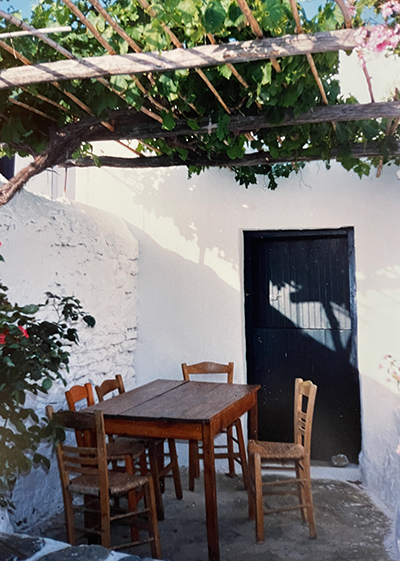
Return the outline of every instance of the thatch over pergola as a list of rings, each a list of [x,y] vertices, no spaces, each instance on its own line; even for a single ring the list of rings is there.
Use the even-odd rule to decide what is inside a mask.
[[[360,45],[347,4],[341,0],[335,0],[343,23],[336,30],[305,33],[296,0],[281,1],[281,21],[290,8],[291,20],[286,24],[295,33],[274,36],[265,21],[259,22],[246,0],[235,0],[237,26],[223,27],[216,20],[228,3],[221,0],[198,2],[204,28],[197,41],[182,42],[184,24],[191,25],[182,14],[182,25],[171,8],[171,25],[167,21],[168,12],[160,13],[145,0],[126,0],[124,6],[138,5],[143,13],[134,12],[138,27],[123,27],[115,14],[112,1],[107,9],[97,0],[82,1],[61,0],[74,22],[72,33],[86,41],[82,53],[89,48],[90,56],[80,56],[65,47],[66,41],[56,42],[42,31],[0,9],[7,33],[21,28],[35,37],[36,51],[29,58],[17,48],[17,39],[0,35],[0,51],[4,56],[0,80],[0,121],[6,132],[18,117],[31,128],[15,140],[11,131],[2,141],[7,153],[30,153],[34,158],[33,162],[0,188],[0,204],[6,203],[33,176],[54,165],[75,166],[103,165],[135,168],[184,165],[191,169],[213,166],[254,169],[254,173],[271,174],[271,165],[287,163],[294,171],[305,161],[336,158],[346,160],[346,167],[351,168],[359,158],[374,158],[377,167],[400,154],[397,132],[400,113],[400,100],[375,103],[367,67],[363,68],[371,98],[369,104],[345,103],[328,91],[332,81],[323,54],[357,50]],[[307,60],[308,73],[301,67],[305,82],[312,78],[315,90],[303,105],[308,110],[300,111],[301,86],[295,104],[268,102],[268,88],[280,82],[283,95],[290,91],[291,82],[285,83],[281,77],[293,60]],[[133,154],[128,158],[94,157],[90,153],[72,157],[83,145],[98,140],[138,140],[137,148],[128,147]],[[355,122],[384,122],[384,132],[376,130],[364,135],[365,126],[335,143],[328,139],[341,135],[340,123]],[[149,43],[141,46],[135,39],[139,28],[147,29],[150,38],[153,27],[166,37],[164,48],[149,50]],[[100,87],[109,101],[99,112],[89,104],[91,92],[98,92]],[[326,145],[318,150],[318,141],[312,140],[316,126],[325,127]],[[208,105],[203,107],[194,94],[201,88],[207,93],[201,95]],[[232,1],[224,22],[232,18]],[[223,79],[229,80],[228,89],[221,90]],[[184,5],[183,0],[176,0],[176,10]],[[191,0],[188,10],[195,6],[195,0]],[[254,0],[259,10],[261,0]],[[360,141],[350,144],[350,137]],[[254,77],[260,75],[261,86]],[[178,37],[174,24],[182,37]]]

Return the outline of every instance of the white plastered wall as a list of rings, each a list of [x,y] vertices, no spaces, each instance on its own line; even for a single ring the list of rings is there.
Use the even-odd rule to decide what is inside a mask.
[[[84,310],[95,317],[96,325],[92,330],[82,322],[78,327],[79,345],[71,347],[70,372],[66,374],[67,388],[61,383],[55,383],[48,394],[32,400],[31,406],[42,416],[46,405],[50,402],[56,410],[66,407],[64,392],[69,387],[89,381],[94,385],[118,373],[122,375],[128,389],[135,385],[133,358],[137,335],[137,305],[136,282],[138,247],[137,241],[122,219],[104,212],[75,203],[51,201],[24,191],[0,209],[0,253],[5,257],[5,263],[0,263],[0,279],[9,289],[8,294],[10,301],[21,305],[44,302],[46,290],[61,296],[74,295],[80,300]],[[10,516],[15,529],[28,529],[36,522],[63,508],[56,461],[53,455],[51,470],[47,475],[42,468],[35,469],[28,475],[18,480],[12,498],[17,508]],[[0,512],[0,530],[9,530],[7,511]],[[43,447],[43,453],[51,456],[51,448]],[[36,187],[40,187],[42,179],[36,179]]]
[[[235,361],[235,382],[246,382],[245,363],[243,269],[243,230],[337,228],[354,225],[357,281],[358,331],[358,353],[361,387],[363,438],[361,461],[364,483],[389,506],[395,506],[400,498],[398,483],[400,472],[400,459],[396,452],[399,439],[397,418],[399,399],[395,383],[387,381],[384,369],[379,367],[385,354],[400,358],[400,186],[395,167],[388,167],[379,179],[372,175],[361,180],[335,163],[328,172],[322,164],[310,164],[300,174],[280,181],[275,193],[267,189],[263,178],[247,189],[236,183],[228,170],[213,170],[188,179],[186,169],[131,170],[97,169],[76,170],[76,199],[88,205],[105,209],[125,219],[140,244],[138,284],[139,302],[138,346],[134,356],[138,385],[159,377],[177,379],[181,378],[180,363],[204,360]]]

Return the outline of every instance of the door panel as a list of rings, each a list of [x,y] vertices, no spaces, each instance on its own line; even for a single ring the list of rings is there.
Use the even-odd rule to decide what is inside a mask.
[[[360,411],[358,374],[355,362],[355,312],[349,271],[354,271],[349,243],[352,232],[350,228],[335,231],[265,232],[245,232],[245,275],[246,341],[248,382],[262,385],[259,395],[259,438],[264,440],[289,441],[293,439],[293,399],[295,378],[311,379],[318,387],[313,433],[312,458],[329,461],[332,455],[344,452],[352,462],[357,462],[361,444]]]

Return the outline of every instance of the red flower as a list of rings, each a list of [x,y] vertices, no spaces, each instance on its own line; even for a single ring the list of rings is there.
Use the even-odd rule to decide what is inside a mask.
[[[30,338],[29,337],[27,330],[21,326],[18,326],[18,327],[23,334],[26,338]]]
[[[9,332],[9,330],[6,330],[6,331],[0,334],[0,344],[5,344],[6,340],[5,341],[6,336]],[[30,338],[29,337],[27,330],[21,326],[18,326],[18,328],[26,338]],[[1,245],[1,241],[0,243]]]

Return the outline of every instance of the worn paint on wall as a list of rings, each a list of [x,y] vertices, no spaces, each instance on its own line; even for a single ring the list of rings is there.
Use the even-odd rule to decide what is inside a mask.
[[[122,219],[76,203],[56,202],[23,191],[10,203],[0,208],[0,230],[1,252],[5,259],[0,265],[1,280],[9,289],[9,300],[23,304],[44,302],[46,290],[59,295],[74,295],[81,300],[83,308],[97,319],[95,329],[87,328],[84,323],[78,327],[79,346],[71,346],[70,371],[67,377],[67,388],[61,383],[55,383],[48,396],[34,398],[32,406],[43,416],[45,407],[49,402],[56,410],[66,407],[64,392],[70,386],[90,381],[93,385],[121,373],[127,388],[131,388],[136,384],[133,357],[137,336],[137,302],[136,285],[138,246],[137,241]],[[16,509],[11,518],[15,528],[22,529],[62,508],[57,465],[53,456],[52,468],[47,476],[42,469],[33,470],[28,476],[19,479],[13,494]],[[52,452],[48,446],[43,448],[49,456]]]

